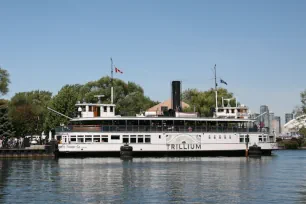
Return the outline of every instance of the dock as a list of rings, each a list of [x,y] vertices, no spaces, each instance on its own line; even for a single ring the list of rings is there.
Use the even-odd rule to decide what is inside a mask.
[[[58,154],[57,153],[58,151],[57,146],[50,144],[46,145],[34,145],[29,147],[21,148],[0,148],[0,158],[56,158]]]

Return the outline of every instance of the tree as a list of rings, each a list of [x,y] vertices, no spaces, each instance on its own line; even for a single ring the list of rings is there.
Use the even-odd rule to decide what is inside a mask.
[[[302,91],[300,95],[301,99],[302,107],[301,106],[303,113],[306,113],[306,90],[303,91],[303,93]]]
[[[76,110],[75,103],[82,98],[80,92],[82,85],[76,84],[74,85],[66,85],[62,87],[58,94],[53,97],[49,103],[48,106],[53,109],[69,117],[74,117],[76,112]],[[44,128],[47,131],[60,125],[61,124],[67,124],[69,120],[69,119],[62,116],[60,116],[53,112],[49,111],[48,110],[46,121],[45,119]]]
[[[9,114],[12,119],[13,126],[16,131],[16,136],[23,136],[37,134],[41,134],[44,129],[43,125],[46,118],[47,111],[46,107],[48,103],[51,99],[52,93],[47,91],[41,91],[37,90],[37,91],[26,92],[16,93],[12,98],[9,105]]]
[[[157,102],[153,101],[148,97],[144,96],[143,88],[133,82],[126,83],[119,79],[113,79],[114,95],[114,102],[116,105],[116,114],[125,115],[135,115],[135,114],[145,110],[148,108],[157,104]],[[80,90],[80,97],[87,102],[95,103],[99,100],[93,96],[97,95],[105,95],[102,99],[102,103],[110,103],[111,99],[111,77],[103,77],[96,81],[89,82],[83,86]]]
[[[301,106],[295,106],[294,110],[292,111],[292,115],[293,114],[295,118],[300,116],[304,114],[303,109]]]
[[[212,108],[215,108],[215,90],[211,89],[207,91],[199,91],[196,89],[187,89],[187,90],[183,92],[182,97],[183,101],[189,104],[190,106],[189,108],[184,110],[184,111],[189,112],[194,110],[199,113],[203,116],[209,117],[213,116]],[[221,106],[222,102],[222,97],[227,98],[233,98],[233,94],[227,91],[226,89],[222,88],[218,88],[218,107]],[[230,104],[232,105],[230,106],[235,106],[235,100],[231,100]]]
[[[84,101],[88,103],[97,103],[98,99],[95,95],[105,95],[101,99],[101,103],[108,104],[111,102],[111,77],[103,77],[98,80],[89,82],[84,85],[65,85],[52,99],[48,105],[53,109],[69,117],[75,117],[77,112],[75,105],[78,101]],[[157,103],[144,95],[143,89],[138,85],[133,82],[126,83],[119,79],[113,79],[114,95],[114,104],[116,104],[116,114],[125,115],[134,115],[140,112],[140,111],[144,111],[150,107],[156,105]],[[49,130],[58,126],[61,124],[67,124],[70,120],[66,118],[49,111],[44,126],[45,130]]]
[[[13,128],[11,121],[9,118],[8,111],[8,101],[4,100],[0,100],[0,137],[10,137],[14,135]]]
[[[9,89],[8,86],[10,83],[9,74],[7,70],[3,69],[0,66],[0,95],[4,95],[8,93]]]
[[[305,144],[306,132],[306,128],[305,127],[301,127],[303,128],[299,129],[299,133],[300,137],[298,139],[299,145],[300,147]]]
[[[119,111],[120,115],[127,115],[132,116],[140,113],[157,104],[158,103],[151,100],[140,92],[134,92],[129,94],[126,97],[118,103]]]

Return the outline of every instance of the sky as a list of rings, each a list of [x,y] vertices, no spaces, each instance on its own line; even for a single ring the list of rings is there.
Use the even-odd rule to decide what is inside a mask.
[[[279,0],[238,1],[174,0],[114,0],[110,1],[98,0],[83,1],[79,0],[0,0],[0,66],[9,71],[11,80],[10,91],[6,97],[11,98],[18,92],[37,90],[47,90],[55,94],[66,84],[83,84],[110,74],[110,57],[112,57],[115,65],[125,73],[113,76],[126,81],[132,81],[143,87],[146,95],[155,100],[162,101],[170,98],[170,84],[172,80],[181,80],[183,89],[194,88],[206,91],[214,86],[212,69],[216,63],[217,76],[227,82],[228,86],[218,83],[221,87],[226,88],[238,98],[239,102],[248,106],[252,112],[259,112],[260,105],[268,105],[270,110],[283,118],[286,112],[291,112],[296,105],[300,105],[300,92],[306,89],[306,11],[306,1],[300,0],[285,1]]]

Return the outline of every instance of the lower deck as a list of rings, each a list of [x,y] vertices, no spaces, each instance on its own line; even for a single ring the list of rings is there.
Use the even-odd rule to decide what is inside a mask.
[[[82,132],[78,133],[73,132],[60,135],[58,138],[60,140],[59,149],[60,154],[73,156],[78,155],[82,156],[83,155],[93,156],[97,155],[102,156],[120,156],[120,147],[128,143],[133,149],[133,155],[138,156],[243,156],[247,147],[255,144],[261,147],[262,151],[270,155],[271,151],[277,149],[277,144],[273,141],[274,139],[266,135],[258,134],[252,134],[242,133],[238,134],[234,133],[180,133],[153,133],[149,134],[121,133],[94,133],[96,134]]]

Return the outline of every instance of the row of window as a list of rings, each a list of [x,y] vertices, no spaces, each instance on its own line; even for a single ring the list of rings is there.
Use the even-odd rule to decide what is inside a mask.
[[[258,141],[261,142],[267,142],[267,137],[265,134],[264,136],[260,135],[259,134]],[[245,143],[246,141],[246,136],[244,135],[240,135],[240,141],[239,139],[240,143]]]
[[[63,136],[62,140],[63,138],[64,143],[70,142],[71,143],[93,143],[98,143],[102,142],[107,143],[109,142],[109,138],[108,135],[70,135],[70,137],[66,136]],[[125,143],[151,143],[151,136],[149,135],[123,135],[123,139],[122,142]],[[117,141],[121,139],[120,135],[111,135],[110,138],[111,141]],[[58,138],[59,140],[62,138]]]
[[[66,143],[68,142],[73,143],[108,143],[109,141],[109,136],[107,135],[70,135],[70,137],[66,136],[63,136],[63,142]],[[122,138],[122,143],[151,143],[151,136],[149,135],[123,135]],[[111,141],[117,141],[121,139],[121,135],[111,135],[110,138]],[[259,142],[266,142],[267,140],[267,136],[263,135],[265,136],[260,135],[258,138]],[[245,143],[246,141],[246,135],[240,135],[239,140],[240,143]],[[212,140],[212,138],[211,134],[207,137]],[[219,135],[218,139],[222,139],[222,135]],[[213,139],[215,139],[218,137],[214,134]],[[224,135],[223,139],[227,139],[226,135]],[[231,139],[231,134],[230,136],[229,134],[228,139]],[[159,134],[159,139],[161,139],[161,137]],[[62,138],[57,138],[60,140]]]
[[[215,136],[214,134],[213,139],[216,139],[216,135]],[[223,136],[219,135],[219,139],[223,138],[221,137]],[[224,135],[224,139],[227,139],[226,135]],[[208,138],[211,139],[211,138],[210,134]],[[229,136],[229,139],[231,139],[231,136]]]
[[[123,135],[123,143],[151,143],[151,139],[150,135],[136,135],[138,136],[134,135]]]
[[[102,111],[101,108],[102,107],[96,106],[92,107],[94,106],[89,106],[89,107],[88,111],[91,112],[93,112],[98,111],[98,113],[100,109],[103,113],[104,112],[107,112],[107,106],[103,106],[103,107]],[[113,112],[113,108],[114,110],[113,106],[110,106],[110,112]],[[81,107],[83,112],[87,111],[86,110],[86,108],[85,107]]]

